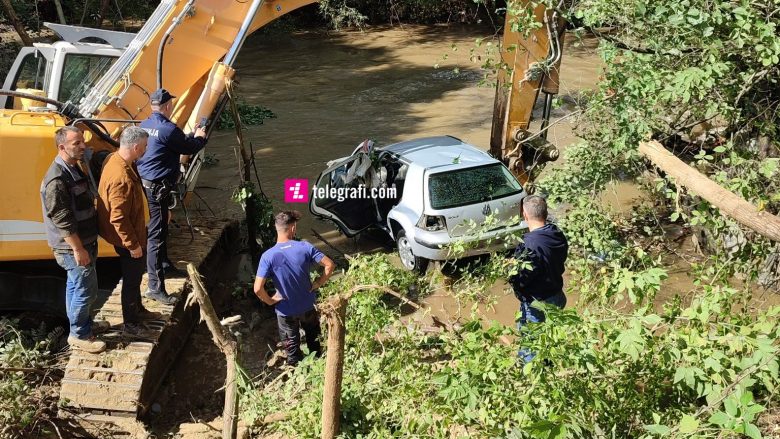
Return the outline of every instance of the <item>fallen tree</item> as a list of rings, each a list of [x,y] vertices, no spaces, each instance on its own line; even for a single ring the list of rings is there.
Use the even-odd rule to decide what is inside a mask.
[[[669,175],[680,185],[704,199],[717,208],[724,214],[734,219],[744,226],[775,242],[780,242],[780,218],[764,210],[758,208],[734,193],[722,187],[672,154],[657,141],[639,142],[639,152],[657,167]]]

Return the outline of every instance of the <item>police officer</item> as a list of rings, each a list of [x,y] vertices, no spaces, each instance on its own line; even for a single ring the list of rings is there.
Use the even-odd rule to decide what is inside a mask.
[[[205,127],[196,126],[194,134],[186,135],[169,118],[173,110],[173,97],[166,89],[157,89],[151,96],[152,114],[139,125],[149,133],[147,152],[136,164],[146,194],[150,215],[150,221],[148,225],[147,257],[148,289],[145,296],[166,304],[172,304],[177,299],[168,295],[165,288],[165,264],[175,270],[168,260],[166,243],[168,228],[169,210],[172,200],[171,192],[180,175],[180,155],[192,155],[204,148],[207,142]]]

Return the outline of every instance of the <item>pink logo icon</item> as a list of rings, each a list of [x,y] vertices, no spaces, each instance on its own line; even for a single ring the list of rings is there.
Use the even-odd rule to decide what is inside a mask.
[[[304,179],[285,179],[284,183],[285,191],[284,199],[285,203],[305,203],[309,201],[309,197],[308,180]]]

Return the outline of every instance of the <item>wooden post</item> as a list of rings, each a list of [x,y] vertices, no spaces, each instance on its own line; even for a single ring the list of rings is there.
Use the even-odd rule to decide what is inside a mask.
[[[252,186],[251,174],[252,164],[254,158],[246,147],[244,141],[242,124],[235,96],[233,90],[233,80],[226,82],[226,90],[235,124],[236,137],[238,144],[236,154],[239,159],[239,173],[241,185],[245,187]],[[259,262],[260,250],[257,243],[256,216],[256,203],[259,203],[258,194],[253,191],[251,195],[245,199],[245,209],[248,237],[248,243],[253,262],[255,265]]]
[[[328,332],[327,339],[327,348],[322,417],[322,439],[333,439],[338,435],[340,424],[340,410],[341,388],[343,373],[345,337],[345,324],[347,297],[337,295],[324,306],[322,312],[325,318]]]
[[[33,44],[32,40],[19,19],[14,10],[10,0],[0,0],[1,1],[6,15],[18,34],[22,41],[25,46],[32,46]]]
[[[685,187],[692,192],[701,197],[717,208],[724,214],[732,218],[744,226],[775,242],[780,242],[780,218],[766,211],[760,210],[753,205],[737,195],[725,189],[678,158],[668,151],[658,141],[640,142],[639,152],[647,158],[656,166],[665,172],[675,180],[677,184]]]
[[[226,370],[225,400],[223,412],[223,422],[222,439],[232,439],[236,438],[238,418],[238,401],[236,364],[239,353],[238,344],[233,335],[222,326],[204,286],[200,275],[193,264],[188,264],[187,269],[192,285],[192,292],[187,299],[185,307],[190,307],[195,303],[199,304],[201,321],[205,321],[212,335],[212,339],[216,345],[225,356],[226,364]]]

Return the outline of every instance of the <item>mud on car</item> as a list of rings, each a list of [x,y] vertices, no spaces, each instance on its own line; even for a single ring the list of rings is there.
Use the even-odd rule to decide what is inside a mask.
[[[370,141],[362,142],[350,156],[331,161],[312,187],[309,208],[314,215],[333,221],[344,234],[351,237],[370,227],[382,229],[396,242],[398,253],[405,268],[422,273],[427,269],[429,261],[451,260],[450,245],[458,241],[468,244],[461,257],[472,256],[505,249],[506,236],[515,236],[528,227],[519,220],[521,202],[526,195],[524,188],[503,164],[483,151],[450,136],[439,136],[401,142],[374,149]],[[490,217],[490,229],[474,233],[473,224],[482,225]]]

